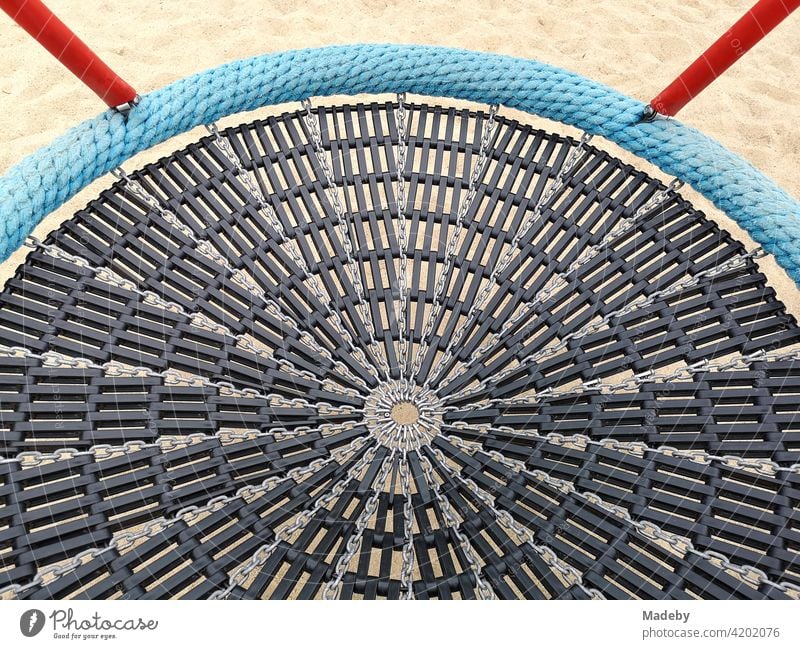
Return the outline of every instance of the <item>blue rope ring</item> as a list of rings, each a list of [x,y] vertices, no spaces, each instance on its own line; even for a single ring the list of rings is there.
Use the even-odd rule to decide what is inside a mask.
[[[195,127],[232,114],[313,96],[395,93],[402,92],[500,104],[577,127],[586,132],[603,136],[694,187],[749,232],[800,285],[800,204],[751,165],[701,133],[674,120],[640,121],[646,105],[603,85],[555,67],[525,59],[437,47],[392,45],[356,45],[292,51],[240,60],[186,78],[142,97],[141,103],[127,117],[110,110],[80,124],[9,170],[0,180],[0,217],[4,226],[0,238],[0,261],[8,257],[42,219],[90,183],[137,153]]]

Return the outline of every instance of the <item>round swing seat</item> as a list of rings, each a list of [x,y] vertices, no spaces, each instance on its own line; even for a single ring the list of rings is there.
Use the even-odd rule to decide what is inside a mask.
[[[224,129],[118,180],[43,240],[28,239],[29,253],[0,296],[0,591],[21,598],[643,598],[784,599],[800,595],[800,463],[798,326],[757,267],[762,250],[748,250],[670,187],[591,145],[520,124],[497,113],[404,102],[315,107]]]

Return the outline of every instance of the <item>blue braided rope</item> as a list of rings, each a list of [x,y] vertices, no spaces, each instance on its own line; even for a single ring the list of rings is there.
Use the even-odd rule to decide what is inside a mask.
[[[308,97],[341,94],[406,92],[505,105],[571,125],[589,133],[602,135],[694,187],[748,231],[800,285],[800,204],[752,166],[711,139],[675,120],[640,121],[645,105],[603,85],[557,68],[529,60],[475,52],[434,47],[389,45],[358,45],[294,51],[239,60],[186,78],[147,95],[126,119],[111,110],[79,125],[9,170],[0,180],[0,260],[8,258],[41,219],[87,185],[137,153],[189,129],[235,113]]]

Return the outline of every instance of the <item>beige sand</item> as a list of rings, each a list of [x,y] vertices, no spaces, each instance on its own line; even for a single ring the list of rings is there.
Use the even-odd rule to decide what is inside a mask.
[[[294,48],[358,42],[424,43],[469,48],[537,59],[579,72],[639,98],[650,98],[747,8],[753,0],[605,0],[564,0],[459,2],[455,0],[333,2],[317,0],[141,0],[126,4],[109,0],[60,0],[49,4],[123,76],[145,93],[186,75],[240,57]],[[800,197],[800,90],[796,83],[800,62],[800,17],[794,15],[683,112],[680,117],[751,161],[794,195]],[[72,126],[100,111],[98,100],[3,15],[0,19],[0,57],[4,67],[0,83],[0,172]],[[761,262],[792,312],[800,314],[800,292],[770,258]],[[110,182],[104,178],[81,193],[37,228],[41,237]],[[128,169],[167,153],[198,137],[194,132],[138,156]],[[739,238],[743,232],[690,190],[686,194]],[[19,252],[0,267],[0,279],[6,278],[23,259]],[[653,173],[652,166],[636,163]],[[236,116],[224,123],[241,122]]]

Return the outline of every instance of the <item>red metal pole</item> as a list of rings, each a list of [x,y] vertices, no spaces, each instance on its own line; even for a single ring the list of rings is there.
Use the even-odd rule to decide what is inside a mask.
[[[660,114],[673,116],[758,42],[792,12],[800,6],[800,0],[759,0],[750,10],[669,85],[650,102],[651,108]]]
[[[55,16],[41,0],[0,0],[0,7],[15,21],[105,102],[108,106],[116,108],[128,108],[134,104],[137,98],[136,90],[117,75],[86,45],[65,25]]]

